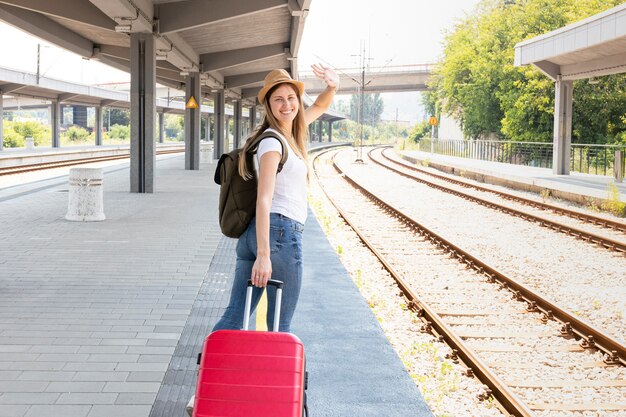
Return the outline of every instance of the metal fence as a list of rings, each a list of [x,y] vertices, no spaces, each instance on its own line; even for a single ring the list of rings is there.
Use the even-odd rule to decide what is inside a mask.
[[[552,168],[553,158],[553,143],[474,140],[444,140],[424,138],[419,143],[419,150],[438,154],[482,160],[545,168]],[[622,161],[616,165],[621,169],[621,179],[624,175],[624,166],[626,151],[626,145],[571,144],[570,159],[570,170],[583,173],[619,177],[614,173],[616,155]]]

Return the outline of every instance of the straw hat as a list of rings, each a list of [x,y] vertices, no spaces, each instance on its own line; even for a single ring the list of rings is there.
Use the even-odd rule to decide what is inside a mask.
[[[288,72],[283,69],[275,69],[270,72],[264,79],[264,85],[258,94],[258,99],[260,103],[263,103],[265,97],[269,90],[278,84],[284,83],[288,83],[294,85],[297,89],[299,96],[302,96],[304,92],[304,83],[300,81],[292,79]]]

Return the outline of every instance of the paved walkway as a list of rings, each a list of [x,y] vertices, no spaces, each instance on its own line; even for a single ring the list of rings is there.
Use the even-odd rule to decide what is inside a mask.
[[[40,182],[37,186],[16,186],[0,190],[0,212],[2,227],[0,234],[0,417],[113,417],[184,416],[182,404],[195,385],[195,358],[203,339],[227,302],[234,261],[234,241],[221,236],[217,227],[217,186],[212,182],[213,164],[202,164],[200,171],[185,171],[183,156],[162,156],[157,164],[155,194],[129,194],[127,163],[105,168],[104,222],[81,223],[63,220],[67,209],[67,178],[58,178]],[[310,380],[309,399],[312,416],[432,416],[369,309],[330,246],[314,217],[310,214],[305,233],[305,275],[302,295],[292,329],[305,342]]]
[[[216,228],[216,185],[209,181],[209,171],[184,171],[181,156],[159,160],[154,194],[132,194],[128,192],[129,174],[127,169],[110,168],[105,176],[105,207],[106,221],[86,223],[64,221],[67,205],[67,182],[15,198],[5,195],[0,207],[2,226],[0,243],[0,416],[72,416],[141,417],[149,414],[178,340],[221,235]],[[19,187],[13,187],[11,193],[19,193]]]
[[[418,151],[402,151],[403,154],[421,161],[428,161],[429,166],[457,174],[478,179],[485,182],[496,183],[513,187],[539,192],[543,189],[553,190],[553,195],[582,203],[585,197],[593,198],[602,200],[607,198],[609,185],[613,184],[618,188],[620,195],[620,200],[626,202],[626,182],[618,183],[611,177],[573,172],[569,175],[556,175],[552,173],[552,169],[525,166],[464,158],[441,155]]]

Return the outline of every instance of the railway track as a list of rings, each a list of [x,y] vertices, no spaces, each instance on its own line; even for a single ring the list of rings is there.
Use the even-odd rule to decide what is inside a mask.
[[[365,169],[346,170],[346,161],[323,164],[317,159],[326,158],[330,152],[317,156],[315,163],[316,175],[325,192],[344,218],[394,277],[410,308],[424,319],[423,331],[433,333],[445,340],[452,349],[451,360],[461,360],[489,389],[484,398],[493,395],[508,413],[518,416],[553,415],[549,413],[600,412],[608,417],[626,412],[626,381],[624,367],[626,360],[626,347],[595,327],[588,324],[416,221],[390,203],[376,196],[376,192],[361,184]],[[592,393],[589,401],[567,402],[567,391]]]
[[[99,162],[130,158],[130,154],[120,154],[122,155],[104,156],[97,156],[93,157],[40,163],[6,167],[0,167],[0,176],[18,174],[42,170],[78,165],[89,163]],[[183,147],[179,149],[156,150],[156,155],[160,155],[185,152]]]
[[[542,210],[551,212],[587,223],[622,232],[626,234],[626,222],[617,221],[569,209],[523,197],[491,188],[478,185],[471,182],[458,179],[451,176],[439,174],[420,168],[414,164],[418,161],[405,155],[397,157],[392,156],[388,146],[381,155],[388,161],[407,169],[453,184],[466,188],[470,188],[487,193],[493,194],[506,200],[512,201]]]
[[[626,223],[612,220],[536,201],[511,194],[480,186],[424,170],[397,159],[389,155],[389,148],[381,149],[381,148],[370,150],[369,155],[372,161],[392,171],[436,189],[508,214],[524,219],[595,245],[626,254],[626,240],[620,239],[626,236]],[[592,226],[601,226],[615,231],[614,237],[604,235],[578,227],[564,223],[558,219],[554,219],[493,200],[480,195],[485,193],[493,194],[505,200],[545,211],[548,210],[560,216],[566,216]],[[482,192],[479,194],[464,191],[458,187],[469,188]],[[435,177],[435,181],[429,181],[423,177],[428,176]],[[446,183],[454,184],[452,186],[446,185]]]

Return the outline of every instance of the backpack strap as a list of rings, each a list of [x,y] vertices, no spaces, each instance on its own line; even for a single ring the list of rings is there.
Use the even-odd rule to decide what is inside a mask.
[[[276,172],[281,172],[282,169],[287,160],[288,156],[288,147],[286,143],[284,138],[278,132],[271,130],[267,130],[253,140],[249,148],[248,152],[251,154],[255,154],[261,141],[266,138],[273,138],[278,139],[281,144],[282,148],[282,152],[278,167],[278,171]]]

